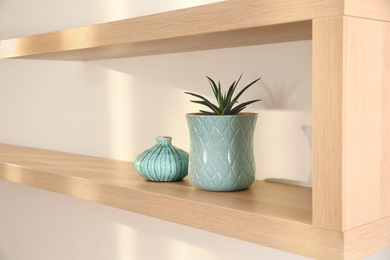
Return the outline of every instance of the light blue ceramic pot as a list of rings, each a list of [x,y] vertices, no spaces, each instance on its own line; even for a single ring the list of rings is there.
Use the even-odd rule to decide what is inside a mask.
[[[172,137],[157,137],[156,140],[157,141],[156,145],[140,154],[136,159],[134,163],[136,171],[143,177],[147,180],[154,181],[177,181],[182,179],[187,176],[188,168],[188,153],[172,145]]]
[[[239,115],[225,116],[197,114],[187,114],[187,121],[189,129],[191,145],[190,150],[189,169],[188,173],[190,182],[195,186],[201,189],[213,191],[233,191],[246,189],[255,181],[255,162],[253,152],[253,134],[257,118],[257,114],[251,113],[244,113]]]

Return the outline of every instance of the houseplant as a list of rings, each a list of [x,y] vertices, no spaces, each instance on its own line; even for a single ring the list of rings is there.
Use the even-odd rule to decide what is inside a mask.
[[[212,111],[200,110],[200,113],[192,113],[186,115],[191,140],[188,173],[190,182],[195,186],[201,189],[213,191],[233,191],[246,189],[254,182],[255,176],[255,164],[253,152],[253,134],[257,118],[257,113],[242,113],[246,106],[261,100],[258,99],[238,104],[239,97],[251,86],[257,82],[261,78],[256,79],[245,87],[234,97],[234,93],[242,76],[242,73],[238,80],[234,81],[226,93],[222,93],[220,81],[218,85],[209,77],[207,77],[214,94],[217,104],[214,104],[204,97],[196,93],[184,92],[199,99],[190,101],[192,102],[203,105]]]

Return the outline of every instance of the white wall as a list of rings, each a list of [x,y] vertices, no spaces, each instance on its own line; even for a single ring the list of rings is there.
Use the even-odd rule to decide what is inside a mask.
[[[0,118],[3,123],[0,129],[0,142],[133,161],[138,154],[153,145],[158,134],[172,136],[174,144],[189,151],[189,138],[185,118],[185,113],[198,111],[199,107],[189,102],[190,97],[183,92],[189,91],[212,94],[205,75],[221,81],[223,85],[229,85],[243,73],[242,86],[261,76],[263,81],[250,89],[241,100],[261,98],[261,102],[251,106],[250,110],[260,113],[255,138],[255,152],[257,163],[257,179],[276,178],[292,179],[303,185],[311,186],[311,146],[310,142],[311,108],[311,41],[280,44],[141,57],[87,62],[20,60],[0,60]],[[89,1],[24,1],[20,0],[6,1],[2,0],[0,8],[0,39],[28,35],[140,15],[182,7],[184,1],[153,1]],[[203,3],[197,0],[185,4]]]
[[[262,82],[248,91],[245,99],[261,97],[262,102],[253,106],[249,110],[260,113],[255,138],[255,150],[257,166],[257,178],[281,178],[293,180],[299,184],[311,186],[311,147],[310,143],[311,107],[311,41],[287,43],[208,51],[182,53],[88,62],[41,61],[35,60],[0,60],[0,142],[88,155],[132,161],[140,152],[153,145],[157,135],[171,135],[176,146],[188,150],[189,140],[185,119],[185,113],[197,111],[198,107],[188,102],[189,97],[184,95],[184,90],[211,94],[205,76],[209,75],[227,86],[243,72],[242,84],[261,76]],[[0,180],[0,260],[61,259],[212,259],[308,259],[302,257],[245,242],[64,196]],[[0,0],[0,39],[53,31],[213,2],[209,0],[178,1],[138,0],[62,0],[54,1]],[[374,259],[389,259],[390,252],[386,252]]]

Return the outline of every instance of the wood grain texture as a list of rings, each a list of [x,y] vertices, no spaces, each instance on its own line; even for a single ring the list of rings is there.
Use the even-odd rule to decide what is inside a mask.
[[[342,142],[342,125],[343,119],[342,115],[343,83],[343,17],[334,17],[330,18],[318,19],[313,21],[313,136],[313,224],[318,226],[336,230],[343,230],[343,224],[342,177],[342,153],[343,149]]]
[[[368,2],[361,0],[334,0],[326,1],[304,0],[263,1],[253,0],[232,0],[214,4],[109,23],[1,41],[1,56],[8,57],[77,60],[87,60],[240,46],[313,38],[313,189],[258,181],[249,190],[232,193],[217,193],[200,191],[185,181],[173,183],[148,183],[135,173],[131,163],[6,145],[0,145],[0,178],[6,180],[27,185],[166,220],[319,259],[359,259],[389,247],[390,211],[390,109],[390,43],[389,4],[387,0],[375,0]]]
[[[337,230],[345,231],[388,216],[390,207],[390,193],[387,189],[390,185],[389,150],[389,95],[388,91],[389,81],[385,75],[389,75],[389,36],[389,23],[361,18],[344,16],[315,20],[313,26],[313,85],[314,145],[313,208],[313,224],[319,226]]]
[[[0,144],[0,178],[6,180],[106,205],[221,234],[251,242],[318,259],[330,260],[359,259],[390,247],[390,218],[385,218],[344,232],[325,229],[311,225],[311,189],[309,188],[258,181],[248,190],[239,192],[209,192],[196,189],[186,181],[167,183],[158,183],[145,181],[134,171],[132,163],[126,162],[36,149]]]
[[[357,17],[366,18],[385,21],[390,21],[390,1],[386,0],[369,0],[371,1],[363,0],[345,0],[344,7],[344,13],[349,16],[353,16]]]
[[[388,232],[390,229],[390,218],[386,217],[378,221],[373,222],[359,227],[348,231],[344,234],[345,240],[345,246],[344,259],[347,260],[365,259],[367,257],[376,253],[384,250],[390,248],[390,232]]]
[[[233,0],[207,5],[118,21],[49,33],[1,41],[1,57],[5,58],[18,57],[27,57],[33,55],[37,58],[46,59],[60,59],[87,60],[173,52],[204,49],[249,45],[274,42],[311,39],[311,31],[310,20],[315,18],[341,14],[343,7],[341,0],[330,0],[326,2],[311,0],[286,0],[282,1],[264,0]],[[229,39],[227,42],[221,38]]]
[[[4,55],[5,58],[9,57],[16,57],[20,56],[25,59],[67,60],[81,60],[85,61],[112,58],[118,58],[129,57],[182,52],[215,49],[263,44],[311,39],[311,21],[299,22],[279,25],[275,25],[223,32],[219,32],[188,36],[135,42],[131,41],[127,43],[117,44],[110,44],[98,47],[84,48],[81,49],[76,47],[73,50],[48,52],[44,49],[38,51],[30,50],[26,46],[31,46],[36,45],[35,39],[30,41],[29,37],[3,41],[3,45],[6,44],[20,47],[13,50],[13,54],[10,56],[8,54]],[[35,54],[33,53],[44,52],[41,54]],[[36,39],[43,40],[37,37]]]
[[[343,139],[344,150],[343,155],[344,195],[345,205],[344,228],[348,230],[370,222],[375,221],[388,214],[388,204],[390,200],[390,194],[387,190],[390,185],[388,163],[389,153],[388,148],[389,144],[388,140],[389,102],[387,91],[389,84],[388,76],[390,72],[388,62],[390,55],[388,51],[390,23],[353,17],[344,17],[345,34],[344,51],[344,68]]]
[[[0,162],[4,162],[2,167],[12,171],[4,170],[0,175],[5,179],[25,184],[34,186],[34,180],[40,183],[46,179],[39,176],[39,172],[48,175],[52,174],[54,178],[69,178],[71,184],[58,187],[63,189],[62,193],[77,191],[77,187],[73,189],[73,182],[77,182],[80,178],[89,181],[97,182],[103,185],[110,185],[116,187],[134,189],[144,192],[153,192],[159,195],[176,196],[180,199],[194,200],[200,203],[215,203],[215,206],[232,207],[237,210],[247,211],[254,214],[258,214],[306,224],[311,224],[311,189],[307,188],[288,185],[283,185],[258,181],[250,189],[240,192],[225,193],[213,192],[205,192],[195,188],[186,181],[165,183],[153,182],[146,181],[135,172],[133,163],[121,161],[62,153],[5,145],[0,145]],[[37,176],[33,178],[32,174],[23,174],[24,169],[36,171]],[[56,189],[56,187],[43,186],[44,189]]]
[[[381,101],[380,99],[381,107],[381,157],[381,177],[380,181],[381,185],[380,189],[381,193],[380,195],[381,199],[381,217],[385,217],[390,216],[390,145],[390,122],[389,118],[390,106],[390,76],[390,32],[389,23],[383,23],[381,27],[382,33],[382,39],[383,43],[381,46],[381,50],[383,54],[381,66],[380,70],[381,72],[381,81],[382,85],[381,94]]]
[[[6,145],[0,145],[0,178],[5,180],[67,195],[118,208],[209,231],[319,259],[341,259],[343,245],[342,240],[342,233],[314,227],[311,224],[311,189],[309,188],[258,181],[249,189],[241,192],[212,192],[202,191],[191,186],[187,181],[168,183],[158,183],[145,181],[134,171],[132,163],[28,148]]]

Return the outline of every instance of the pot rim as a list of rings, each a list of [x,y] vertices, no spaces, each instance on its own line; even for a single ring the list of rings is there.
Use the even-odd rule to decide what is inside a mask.
[[[187,113],[186,116],[191,116],[208,117],[229,117],[246,116],[257,116],[258,114],[259,113],[244,112],[246,113],[241,113],[234,115],[210,115],[203,113]]]

